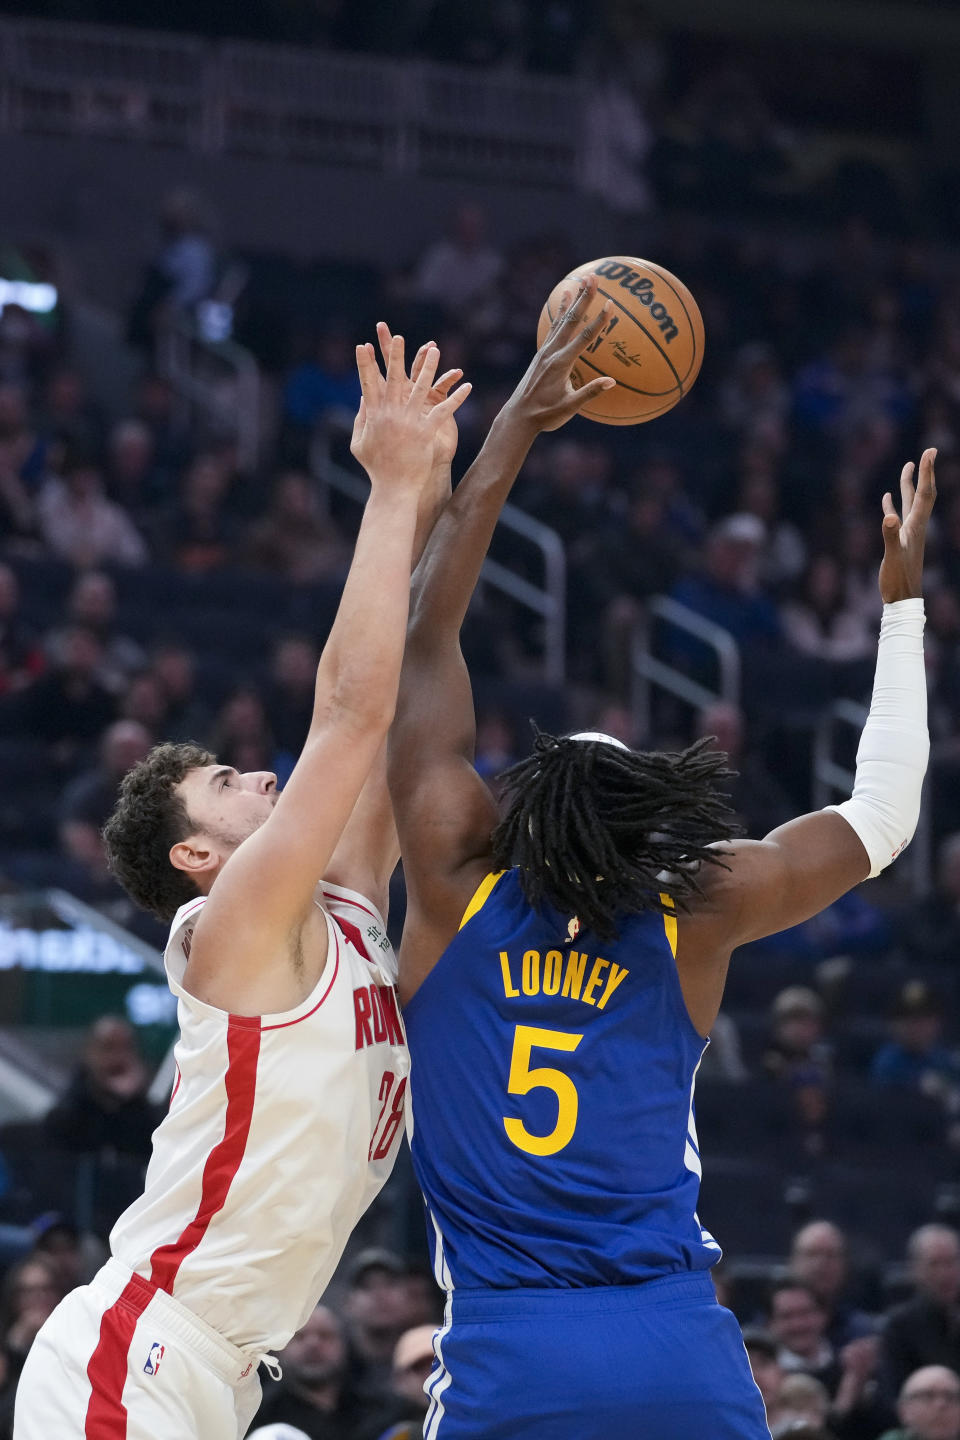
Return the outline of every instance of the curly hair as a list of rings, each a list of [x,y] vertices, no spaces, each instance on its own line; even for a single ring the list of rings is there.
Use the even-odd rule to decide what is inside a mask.
[[[102,832],[109,866],[116,878],[136,904],[168,924],[180,906],[199,894],[189,876],[172,865],[168,856],[172,846],[192,832],[193,827],[184,802],[176,788],[190,770],[214,763],[215,757],[207,750],[193,743],[155,745],[146,758],[131,768],[121,783],[119,799]]]
[[[704,738],[680,753],[626,751],[608,743],[553,736],[536,730],[533,753],[504,773],[506,813],[492,835],[494,869],[518,867],[525,896],[536,910],[546,901],[563,915],[574,916],[603,940],[617,937],[617,916],[648,911],[670,914],[688,910],[692,897],[701,893],[699,874],[702,864],[724,866],[724,852],[711,847],[743,832],[720,787],[731,775],[725,755]],[[670,900],[664,899],[662,872],[670,872]]]

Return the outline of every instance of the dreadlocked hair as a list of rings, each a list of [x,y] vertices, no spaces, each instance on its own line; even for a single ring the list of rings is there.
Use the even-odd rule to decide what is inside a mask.
[[[494,869],[519,868],[521,885],[528,902],[539,911],[544,901],[604,939],[617,938],[617,918],[631,913],[656,912],[673,916],[689,909],[691,900],[702,893],[700,870],[704,863],[725,868],[724,851],[710,848],[743,832],[720,786],[733,776],[726,758],[706,737],[680,753],[629,751],[608,743],[553,736],[536,730],[533,753],[507,770],[502,777],[507,811],[492,835]]]
[[[117,803],[102,832],[109,868],[136,904],[166,923],[171,920],[179,907],[199,894],[189,875],[170,864],[170,848],[191,833],[192,825],[183,799],[177,788],[190,770],[212,764],[215,758],[208,750],[191,743],[176,744],[166,743],[157,745],[123,777]]]

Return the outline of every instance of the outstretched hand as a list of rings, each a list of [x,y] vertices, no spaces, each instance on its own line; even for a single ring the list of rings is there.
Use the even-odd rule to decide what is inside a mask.
[[[435,345],[424,346],[418,357],[418,372],[414,380],[406,375],[403,337],[395,336],[385,342],[386,376],[381,373],[372,344],[359,345],[356,352],[362,397],[351,440],[351,452],[367,471],[373,485],[388,483],[394,488],[411,486],[419,491],[432,471],[444,428],[471,391],[468,383],[449,393],[458,372],[449,372],[436,382],[439,352]],[[428,398],[439,387],[443,387],[442,397]]]
[[[608,300],[592,319],[586,319],[599,286],[596,275],[587,275],[575,294],[564,292],[556,319],[508,403],[507,409],[530,424],[535,432],[555,430],[564,424],[599,394],[614,387],[616,382],[612,377],[600,376],[578,387],[572,375],[577,359],[603,329],[610,317],[611,305]]]
[[[913,461],[904,465],[900,481],[902,517],[898,516],[891,493],[885,493],[882,502],[884,517],[883,522],[884,556],[880,567],[879,582],[882,600],[888,603],[921,596],[924,552],[927,527],[936,497],[936,489],[934,465],[937,451],[930,447],[921,457],[916,489],[913,480],[915,468]]]
[[[459,437],[459,433],[455,415],[451,414],[436,434],[434,462],[436,466],[450,466],[455,458]],[[461,368],[453,368],[443,373],[430,387],[426,396],[427,409],[440,405],[448,396],[453,388],[464,376]],[[378,343],[386,366],[393,337],[387,324],[382,321],[377,324]],[[419,378],[428,350],[435,342],[429,341],[417,351],[410,369],[410,386]]]

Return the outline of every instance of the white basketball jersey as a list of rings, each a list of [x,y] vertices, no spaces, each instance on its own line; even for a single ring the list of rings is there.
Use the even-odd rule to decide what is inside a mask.
[[[354,1227],[392,1170],[404,1125],[410,1063],[394,988],[398,968],[383,920],[371,903],[353,892],[323,883],[316,898],[327,919],[329,946],[324,973],[312,994],[293,1011],[250,1018],[229,1014],[194,998],[181,986],[202,898],[181,907],[174,919],[164,957],[169,983],[178,1000],[180,1035],[175,1051],[177,1070],[169,1112],[155,1133],[144,1193],[118,1220],[109,1239],[116,1258],[172,1295],[237,1347],[259,1353],[282,1348],[311,1312],[325,1289]]]

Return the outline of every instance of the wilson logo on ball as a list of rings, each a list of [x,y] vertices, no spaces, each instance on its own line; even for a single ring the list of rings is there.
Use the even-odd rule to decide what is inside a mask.
[[[651,318],[657,322],[661,332],[668,343],[677,337],[679,331],[672,317],[662,303],[654,300],[654,291],[653,280],[648,276],[638,272],[622,262],[614,260],[607,260],[595,269],[597,274],[618,283],[620,287],[626,290],[650,310]]]

